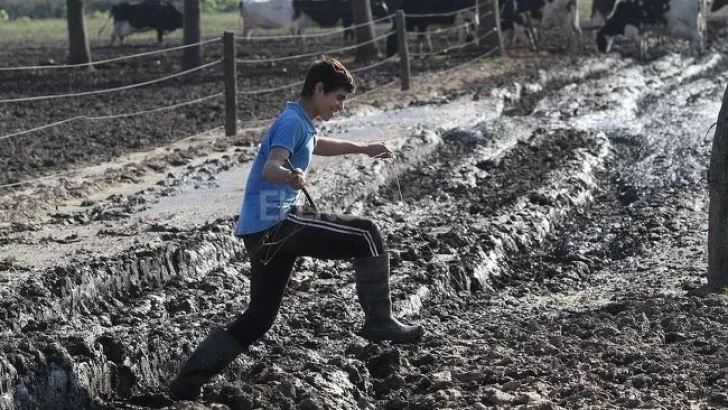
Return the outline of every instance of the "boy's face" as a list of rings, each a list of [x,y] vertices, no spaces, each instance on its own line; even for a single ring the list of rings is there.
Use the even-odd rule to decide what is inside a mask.
[[[328,121],[339,111],[344,108],[344,103],[349,94],[345,89],[339,88],[331,91],[327,94],[324,93],[323,83],[317,83],[314,92],[314,102],[317,109],[319,118],[324,121]]]

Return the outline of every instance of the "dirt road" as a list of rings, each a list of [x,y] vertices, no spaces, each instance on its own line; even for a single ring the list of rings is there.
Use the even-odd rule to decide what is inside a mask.
[[[234,211],[204,214],[205,198],[224,198],[236,191],[226,186],[225,173],[249,165],[254,146],[227,147],[212,155],[190,159],[161,179],[132,184],[117,194],[7,233],[0,243],[3,252],[18,252],[5,268],[0,306],[0,409],[51,408],[370,409],[517,408],[718,408],[728,405],[725,345],[728,304],[722,296],[698,297],[687,294],[700,284],[706,270],[708,129],[715,120],[728,79],[728,61],[717,51],[696,59],[671,53],[644,64],[616,57],[582,57],[558,70],[532,69],[493,86],[477,85],[451,101],[387,114],[371,104],[323,130],[340,138],[389,116],[405,118],[408,127],[393,126],[390,144],[398,156],[391,162],[357,159],[319,163],[311,175],[319,207],[365,214],[379,221],[393,256],[393,297],[399,314],[428,328],[421,345],[368,344],[354,333],[364,319],[356,301],[350,264],[300,259],[276,326],[207,387],[198,405],[171,403],[162,393],[179,363],[214,325],[223,324],[245,308],[249,291],[243,245],[230,236]],[[78,242],[96,239],[122,244],[107,252],[80,246],[59,263],[32,254],[71,249]],[[197,211],[174,205],[183,196]]]

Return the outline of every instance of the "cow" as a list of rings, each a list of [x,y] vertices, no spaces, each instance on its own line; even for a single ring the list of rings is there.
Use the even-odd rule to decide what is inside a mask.
[[[590,20],[593,21],[598,17],[602,22],[606,22],[607,18],[613,9],[616,0],[593,0],[591,10],[590,16]]]
[[[476,11],[476,0],[451,0],[447,1],[427,0],[401,0],[399,7],[405,14],[405,28],[407,32],[416,32],[418,36],[418,51],[422,53],[423,42],[426,41],[429,51],[433,50],[427,30],[451,27],[460,27],[464,28],[459,33],[459,41],[463,43],[465,36],[469,40],[479,25],[479,17]],[[390,34],[387,39],[387,56],[393,56],[398,50],[398,42],[395,34],[396,26],[394,22]]]
[[[239,4],[241,27],[244,37],[250,37],[255,29],[262,28],[281,28],[293,35],[302,35],[310,27],[319,27],[328,28],[340,25],[346,28],[351,26],[354,19],[350,0],[242,0]],[[370,0],[373,18],[387,17],[388,13],[387,7],[383,0]],[[354,33],[347,29],[344,33],[345,40]]]
[[[713,0],[710,10],[711,12],[715,12],[719,10],[723,7],[727,5],[728,5],[728,0]]]
[[[163,40],[163,35],[167,33],[183,27],[183,15],[173,5],[166,1],[158,0],[146,0],[140,3],[134,3],[122,2],[111,7],[109,19],[99,31],[99,36],[108,22],[112,17],[114,21],[114,25],[111,37],[111,45],[112,47],[118,38],[119,45],[123,45],[124,38],[134,33],[152,30],[157,30],[157,39],[160,44]]]
[[[340,25],[347,29],[344,32],[344,40],[355,38],[353,30],[348,29],[354,22],[351,0],[293,0],[294,19],[298,19],[300,32],[304,32],[309,26],[315,26],[327,28]],[[384,18],[390,14],[387,6],[383,0],[371,0],[370,3],[372,15],[374,19]]]
[[[294,19],[293,0],[241,0],[239,4],[241,30],[244,36],[249,38],[255,30],[261,28],[266,29],[281,28],[286,30],[289,34],[294,35],[299,34],[298,21]]]
[[[607,19],[604,26],[598,31],[596,41],[598,51],[605,53],[610,51],[614,37],[621,35],[637,40],[639,47],[639,58],[644,61],[646,53],[646,47],[645,30],[654,29],[666,28],[671,36],[689,39],[691,42],[692,50],[698,54],[702,53],[703,47],[704,18],[703,13],[704,4],[702,0],[617,0],[614,9]]]
[[[582,33],[579,21],[578,0],[506,0],[501,11],[501,26],[502,32],[511,28],[514,32],[513,42],[519,32],[524,32],[533,48],[542,48],[544,31],[555,26],[559,28],[562,33],[567,39],[567,48],[571,48],[573,43],[580,49]]]

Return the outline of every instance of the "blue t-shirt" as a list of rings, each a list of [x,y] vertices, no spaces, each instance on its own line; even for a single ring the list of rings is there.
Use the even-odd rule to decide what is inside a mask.
[[[300,104],[295,102],[288,102],[286,108],[272,124],[263,140],[259,151],[252,165],[245,190],[239,220],[234,235],[239,236],[264,231],[286,218],[291,206],[297,204],[299,196],[299,191],[294,189],[287,184],[277,184],[264,179],[262,172],[272,147],[279,147],[287,149],[291,154],[290,161],[296,167],[306,171],[310,164],[315,144],[316,129],[308,115]]]

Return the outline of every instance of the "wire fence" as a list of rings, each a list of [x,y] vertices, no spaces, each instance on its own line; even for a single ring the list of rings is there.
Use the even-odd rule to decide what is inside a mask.
[[[448,47],[444,49],[440,50],[431,51],[426,53],[412,53],[411,56],[419,58],[424,58],[432,56],[438,54],[445,54],[455,50],[463,49],[469,46],[479,44],[479,42],[484,41],[488,37],[497,33],[496,29],[486,33],[479,37],[474,38],[471,40],[464,43]]]
[[[64,98],[88,96],[104,94],[123,91],[141,87],[165,81],[199,71],[220,64],[222,60],[218,60],[184,71],[144,82],[123,86],[106,89],[75,93],[62,94],[6,99],[0,100],[0,104],[36,101],[43,100],[48,100]]]
[[[105,115],[79,115],[23,130],[15,131],[5,135],[0,135],[0,142],[77,121],[88,121],[92,122],[127,118],[173,110],[183,107],[204,103],[225,96],[227,92],[218,92],[190,100],[155,108],[124,113],[117,113]],[[6,105],[16,103],[92,96],[119,92],[135,89],[169,80],[226,63],[226,59],[222,58],[194,68],[151,80],[119,87],[74,93],[0,99],[0,104]],[[398,33],[390,30],[385,34],[377,36],[367,42],[310,53],[262,59],[241,59],[232,57],[233,64],[264,64],[316,57],[325,54],[335,54],[357,49],[363,45],[375,43]],[[0,67],[0,71],[16,71],[46,69],[74,68],[107,63],[180,50],[189,47],[219,42],[221,38],[214,38],[194,44],[107,59],[87,64],[44,66]],[[267,88],[247,89],[235,91],[234,95],[244,95],[248,96],[266,94],[302,86],[304,81],[296,81],[291,83]],[[416,53],[411,55],[417,57],[427,57],[447,53],[453,50],[463,49],[483,40],[494,33],[495,29],[481,36],[465,43],[426,53]],[[396,54],[364,66],[350,69],[353,74],[360,74],[394,62],[402,57]],[[236,121],[235,126],[241,130],[261,129],[266,123],[270,123],[275,118],[267,118],[262,120]],[[363,93],[352,96],[348,101],[356,101],[365,96],[394,85],[402,81],[395,79],[371,88]],[[468,62],[443,70],[439,70],[435,73],[443,73],[493,54],[498,50],[494,48]],[[28,183],[54,177],[52,175],[10,184],[0,185],[0,188],[14,187]],[[308,38],[329,36],[359,27],[354,26],[325,33],[307,35]],[[448,16],[467,10],[476,9],[472,7],[467,9],[447,13],[415,15],[419,17]],[[270,36],[266,37],[250,37],[257,40],[264,39],[289,39],[295,36]],[[395,18],[391,15],[374,21],[374,23],[382,23]],[[459,26],[441,30],[438,34],[446,34],[463,26]],[[233,36],[233,40],[248,39],[247,37]],[[412,78],[421,78],[420,74]],[[55,174],[56,178],[64,174]],[[222,126],[213,129],[219,130]]]
[[[241,64],[249,64],[266,63],[286,61],[314,57],[324,54],[335,54],[344,51],[353,50],[358,48],[361,46],[371,44],[388,37],[394,33],[390,32],[373,38],[373,39],[350,46],[341,47],[336,49],[327,50],[323,52],[319,51],[317,52],[301,54],[290,56],[269,58],[265,59],[236,59],[236,63]]]
[[[319,38],[330,37],[335,35],[342,34],[360,27],[366,26],[370,24],[368,21],[357,25],[351,25],[351,26],[322,33],[306,34],[306,33],[286,35],[266,36],[235,36],[235,39],[240,40],[253,40],[257,41],[268,40],[281,40],[298,39]],[[393,20],[392,14],[384,17],[373,20],[370,22],[376,25],[386,21],[388,22]]]
[[[179,46],[135,54],[131,55],[123,56],[81,64],[61,65],[40,65],[32,66],[10,67],[0,67],[0,72],[7,71],[20,71],[37,70],[60,69],[73,69],[106,64],[130,59],[166,53],[213,43],[220,42],[222,38],[216,37],[217,38],[210,39],[195,43]]]

